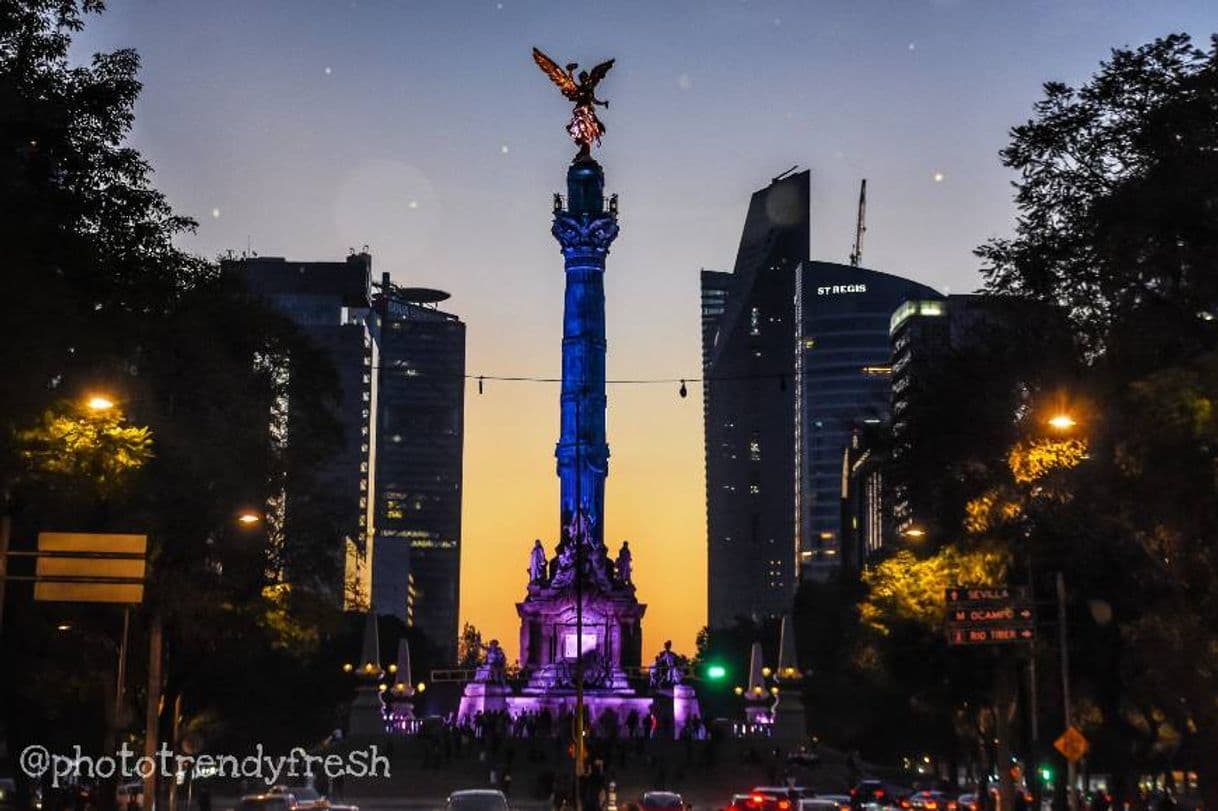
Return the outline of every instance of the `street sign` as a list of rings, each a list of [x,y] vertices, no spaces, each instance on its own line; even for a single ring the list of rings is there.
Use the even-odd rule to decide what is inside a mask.
[[[947,600],[949,604],[963,602],[1028,602],[1030,598],[1027,586],[1003,587],[974,587],[958,586],[946,589]]]
[[[975,645],[1029,642],[1035,639],[1035,614],[1027,587],[979,587],[959,586],[946,589],[946,605],[945,630],[950,645]]]
[[[1054,743],[1054,747],[1071,763],[1077,763],[1087,752],[1089,748],[1089,742],[1077,727],[1071,725],[1065,731]]]
[[[39,533],[34,598],[38,601],[63,602],[92,602],[133,604],[142,602],[146,564],[147,539],[145,535],[85,533]]]
[[[1019,629],[1007,628],[949,628],[947,632],[949,644],[957,645],[993,644],[1025,641],[1030,642],[1035,638],[1034,631],[1030,628]]]

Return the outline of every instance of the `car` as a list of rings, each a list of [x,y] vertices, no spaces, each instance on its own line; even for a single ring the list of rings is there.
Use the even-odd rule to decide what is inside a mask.
[[[676,809],[683,809],[687,807],[681,795],[675,792],[663,791],[645,791],[640,799],[640,805],[643,811],[672,811]]]
[[[958,811],[979,811],[980,805],[978,795],[974,793],[967,793],[959,795],[957,802]]]
[[[291,795],[294,799],[293,811],[358,811],[358,806],[352,804],[336,803],[320,793],[312,784],[303,784],[299,785],[277,785],[268,790],[267,794],[278,795]]]
[[[725,811],[752,811],[749,802],[751,794],[734,794],[729,804],[726,806]]]
[[[798,807],[799,811],[851,811],[851,807],[848,796],[844,799],[836,799],[832,796],[817,796],[813,797],[802,798],[798,802]]]
[[[870,808],[903,808],[907,809],[911,807],[908,798],[911,791],[879,779],[867,778],[860,781],[850,792],[852,806],[857,809]]]
[[[287,793],[265,793],[241,796],[233,811],[294,811],[297,802],[293,794]]]
[[[449,795],[446,802],[446,811],[508,811],[508,801],[502,791],[490,789],[470,789],[455,791]]]
[[[936,790],[923,790],[914,793],[908,797],[909,807],[916,811],[957,811],[957,801],[947,796],[944,792]]]
[[[801,799],[813,796],[813,791],[799,787],[772,786],[755,787],[750,791],[748,805],[749,811],[791,811],[796,808]]]
[[[814,798],[822,800],[828,800],[838,804],[840,811],[850,811],[852,799],[849,794],[817,794]]]

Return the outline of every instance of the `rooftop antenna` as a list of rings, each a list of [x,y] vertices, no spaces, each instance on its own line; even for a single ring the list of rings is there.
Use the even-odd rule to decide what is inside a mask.
[[[863,240],[866,229],[865,222],[866,194],[866,179],[862,179],[859,198],[856,231],[856,235],[853,250],[850,256],[850,265],[856,268],[860,266],[862,254]]]
[[[791,167],[772,179],[772,182],[776,183],[780,180],[786,177],[798,169],[798,164]]]

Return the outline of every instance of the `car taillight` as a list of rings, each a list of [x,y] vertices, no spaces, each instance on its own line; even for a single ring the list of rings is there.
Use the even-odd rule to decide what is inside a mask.
[[[937,802],[933,801],[927,801],[925,807],[931,811],[935,811],[938,807]]]
[[[873,791],[873,796],[876,798],[882,798],[884,795],[884,791],[881,789],[877,789]]]
[[[764,801],[764,797],[758,794],[754,794],[749,797],[748,801],[750,805],[760,806]]]
[[[899,803],[901,808],[908,809],[912,807],[911,802],[907,799],[901,799]]]
[[[781,811],[787,811],[791,808],[791,804],[789,800],[782,799],[777,802],[777,808]]]
[[[955,801],[949,801],[947,804],[948,811],[957,811],[958,806]]]

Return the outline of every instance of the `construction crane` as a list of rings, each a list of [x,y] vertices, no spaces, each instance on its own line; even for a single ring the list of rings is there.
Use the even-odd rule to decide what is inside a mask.
[[[850,266],[859,268],[861,261],[864,235],[866,230],[865,221],[866,195],[866,179],[862,179],[858,205],[856,235],[853,250],[850,256]]]

